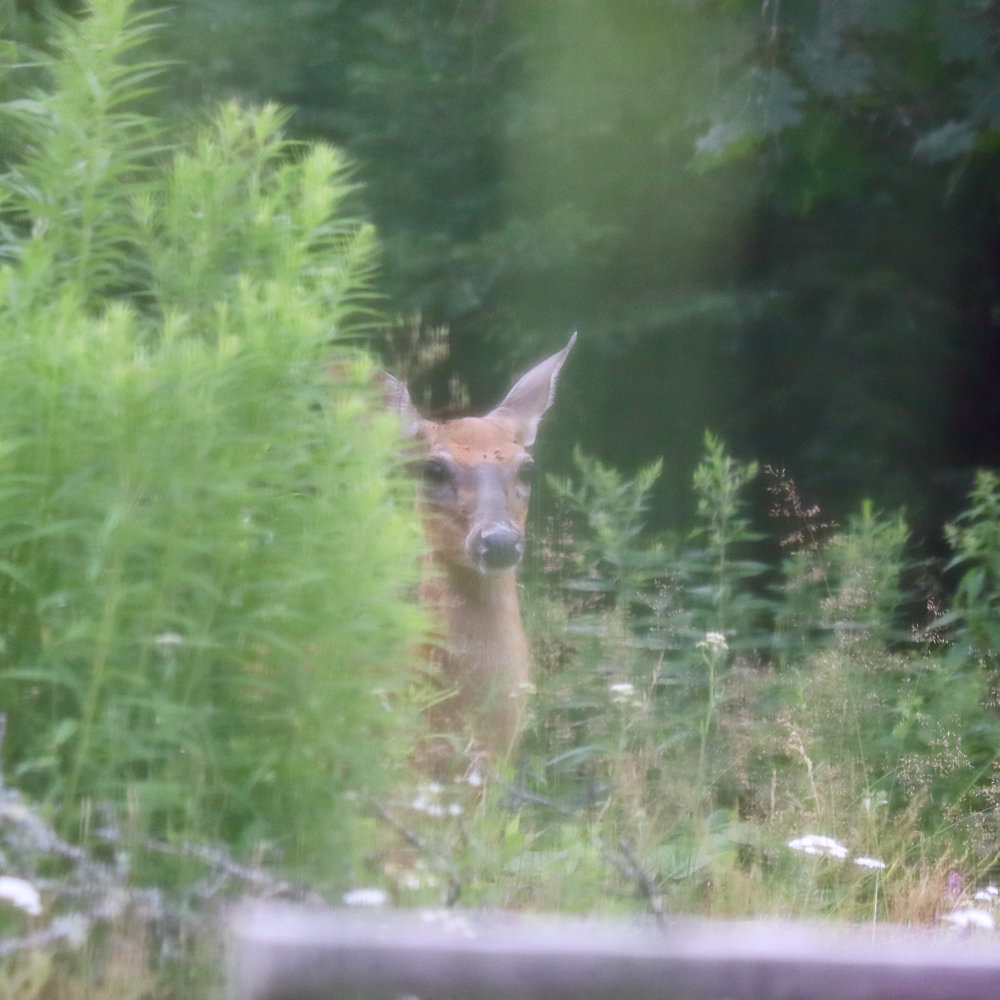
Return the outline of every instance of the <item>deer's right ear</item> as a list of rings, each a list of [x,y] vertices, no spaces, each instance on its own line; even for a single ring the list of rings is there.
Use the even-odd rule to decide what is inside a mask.
[[[422,418],[412,402],[405,383],[385,372],[379,372],[377,376],[381,386],[383,398],[386,408],[397,416],[400,423],[400,429],[403,436],[407,438],[417,437]]]
[[[575,331],[565,347],[559,352],[537,365],[518,380],[501,403],[489,416],[493,417],[511,419],[515,422],[520,443],[527,448],[534,443],[539,423],[543,414],[553,404],[557,378],[577,338]]]

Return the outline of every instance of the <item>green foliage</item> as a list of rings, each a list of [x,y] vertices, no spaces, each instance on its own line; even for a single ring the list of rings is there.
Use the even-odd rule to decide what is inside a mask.
[[[692,583],[693,596],[701,597],[706,610],[699,624],[703,630],[747,632],[752,628],[754,604],[745,586],[767,568],[762,563],[735,555],[734,550],[760,540],[762,536],[751,528],[749,519],[742,515],[747,505],[744,495],[747,486],[757,475],[759,466],[755,462],[741,463],[729,456],[721,439],[709,432],[704,437],[704,458],[695,469],[693,483],[700,525],[693,537],[705,539],[703,548],[687,554],[685,560],[685,574]]]
[[[779,498],[793,522],[782,580],[762,599],[760,565],[743,556],[761,540],[748,514],[748,494],[757,466],[734,459],[720,439],[709,434],[694,480],[700,526],[685,545],[663,547],[648,537],[643,525],[654,468],[629,479],[577,451],[578,481],[550,480],[559,502],[575,514],[555,529],[571,553],[560,561],[553,538],[541,545],[564,588],[562,604],[548,595],[548,620],[533,621],[545,668],[539,679],[536,718],[516,785],[502,787],[465,817],[461,787],[432,792],[457,804],[412,820],[440,851],[428,865],[440,874],[412,890],[395,881],[398,898],[426,901],[441,893],[444,872],[451,892],[482,902],[618,912],[625,907],[698,914],[823,916],[852,920],[921,922],[936,919],[943,907],[971,904],[971,890],[955,896],[956,871],[974,888],[1000,853],[995,765],[1000,732],[992,686],[962,658],[963,645],[916,641],[901,629],[902,580],[911,569],[903,514],[882,514],[866,501],[841,529],[804,504],[786,475]],[[980,476],[970,512],[961,518],[964,551],[985,557],[995,480]]]
[[[701,525],[683,546],[646,538],[644,521],[651,491],[662,470],[657,462],[630,479],[577,451],[574,456],[580,483],[549,477],[557,499],[574,514],[574,552],[583,559],[560,567],[560,579],[571,598],[568,626],[579,641],[578,661],[550,681],[553,687],[542,692],[553,718],[562,715],[585,727],[593,748],[615,755],[657,745],[670,759],[694,755],[693,809],[712,801],[728,750],[717,731],[720,714],[733,696],[733,654],[749,654],[766,643],[759,631],[770,604],[755,593],[763,565],[747,557],[748,548],[760,539],[746,516],[744,492],[757,473],[756,463],[741,463],[730,456],[719,437],[705,435],[705,456],[693,475]],[[572,771],[590,758],[580,747],[558,763]],[[632,709],[640,709],[634,725],[627,722]]]
[[[170,74],[169,105],[185,111],[208,95],[232,94],[294,106],[297,134],[328,137],[349,149],[366,182],[359,194],[377,222],[386,253],[377,281],[395,310],[450,328],[451,366],[463,375],[475,407],[496,401],[502,375],[542,352],[556,330],[582,329],[581,350],[546,435],[546,447],[568,471],[573,442],[635,470],[663,454],[668,469],[689,469],[699,460],[702,427],[720,428],[738,453],[778,456],[837,510],[855,509],[864,496],[886,511],[906,505],[918,537],[938,530],[929,512],[956,501],[943,484],[962,468],[990,461],[991,438],[976,422],[990,414],[996,285],[991,268],[996,244],[998,123],[997,8],[980,0],[914,0],[910,3],[702,2],[680,0],[624,5],[614,0],[493,3],[301,0],[290,7],[265,0],[201,0],[172,8],[160,51],[181,64]],[[665,476],[654,495],[651,523],[689,526],[685,476]],[[444,368],[427,391],[443,401],[451,372]]]
[[[650,494],[662,472],[662,461],[658,460],[639,471],[633,479],[624,479],[618,471],[586,455],[577,446],[572,456],[580,482],[577,488],[569,478],[550,476],[547,481],[557,501],[563,503],[574,516],[584,519],[586,526],[585,540],[577,552],[583,563],[583,575],[574,585],[580,588],[609,593],[618,607],[627,609],[640,600],[640,596],[662,564],[662,556],[655,547],[650,548],[639,541],[650,502]]]
[[[87,306],[94,306],[101,296],[131,282],[131,235],[134,225],[129,197],[111,198],[106,194],[119,184],[134,194],[142,190],[142,178],[158,148],[154,123],[133,108],[158,68],[155,64],[131,61],[131,54],[149,38],[149,20],[131,15],[129,0],[97,4],[82,22],[55,14],[51,43],[60,54],[55,60],[37,56],[46,77],[43,85],[4,105],[5,128],[15,129],[19,154],[5,176],[6,214],[27,239],[5,249],[4,256],[18,254],[24,295],[34,277],[36,294],[50,296],[53,285],[69,284],[88,293]]]
[[[960,619],[976,653],[987,658],[992,666],[1000,648],[1000,536],[1000,477],[993,471],[981,470],[977,474],[967,510],[945,529],[946,537],[954,552],[951,568],[962,567],[962,575],[955,593],[953,614],[949,620]]]
[[[893,516],[882,515],[875,511],[870,500],[864,500],[859,513],[850,515],[846,529],[832,532],[820,544],[815,537],[807,541],[800,535],[801,544],[794,548],[785,562],[785,600],[779,625],[787,642],[800,649],[826,639],[855,646],[882,648],[891,641],[907,637],[899,633],[897,619],[903,599],[900,580],[906,564],[904,552],[909,533],[904,514],[900,512]]]
[[[415,623],[403,596],[416,539],[408,516],[397,508],[392,484],[393,420],[373,415],[367,387],[371,365],[354,344],[374,245],[372,229],[343,214],[351,186],[344,158],[331,147],[291,145],[280,133],[286,116],[271,106],[255,112],[225,105],[177,147],[134,108],[154,68],[132,56],[149,28],[122,0],[96,0],[80,20],[59,20],[38,90],[0,110],[22,130],[24,152],[2,178],[7,263],[0,270],[0,390],[5,400],[0,422],[0,705],[10,718],[4,756],[8,775],[55,809],[63,832],[85,823],[96,807],[127,811],[135,831],[173,839],[218,838],[241,852],[257,851],[327,885],[343,879],[358,796],[380,784],[407,713],[389,698],[401,681],[396,668]]]
[[[456,364],[472,367],[472,398],[485,397],[499,357],[525,354],[543,330],[587,316],[587,353],[563,398],[578,448],[575,477],[552,480],[560,510],[540,549],[562,587],[524,602],[541,653],[535,716],[518,781],[392,797],[388,832],[367,816],[366,854],[399,902],[447,900],[565,909],[929,920],[942,910],[950,872],[974,882],[997,858],[997,479],[982,473],[965,512],[947,531],[962,575],[952,612],[916,642],[901,627],[909,527],[892,503],[920,504],[913,485],[943,453],[948,396],[937,379],[972,314],[995,315],[993,285],[963,262],[963,311],[953,309],[953,260],[985,260],[996,197],[995,15],[977,3],[811,5],[742,3],[505,5],[204,2],[170,12],[171,54],[194,52],[169,99],[181,107],[212,88],[294,100],[299,130],[342,138],[364,165],[359,191],[337,150],[286,143],[282,112],[223,106],[187,142],[136,110],[155,68],[135,52],[148,24],[115,0],[101,0],[80,20],[57,19],[51,46],[21,5],[0,5],[11,31],[0,66],[0,330],[0,705],[9,715],[4,774],[41,798],[64,832],[86,826],[108,802],[140,837],[222,837],[236,850],[283,861],[323,887],[343,879],[349,817],[383,774],[404,717],[395,669],[412,622],[399,597],[415,545],[385,477],[394,431],[369,412],[366,360],[354,350],[373,237],[345,208],[364,197],[384,226],[391,301],[451,325]],[[791,426],[813,482],[837,483],[857,511],[842,530],[805,512],[780,572],[764,573],[748,499],[757,469],[697,432],[725,417],[762,452],[786,454]],[[695,529],[682,544],[655,534],[665,497],[690,503],[683,478],[648,460],[665,449],[668,469],[695,468]],[[888,867],[795,852],[789,841],[819,830]],[[598,443],[638,474],[626,475],[584,456]],[[877,501],[856,504],[869,482],[883,484]]]

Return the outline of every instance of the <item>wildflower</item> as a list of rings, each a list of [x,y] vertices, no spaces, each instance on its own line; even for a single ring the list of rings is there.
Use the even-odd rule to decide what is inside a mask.
[[[719,632],[711,631],[706,633],[705,638],[696,644],[696,648],[705,649],[710,655],[719,656],[728,651],[728,644],[725,635]]]
[[[344,893],[341,900],[348,906],[372,907],[384,905],[388,899],[388,895],[384,890],[377,888],[358,888]]]
[[[786,844],[791,849],[812,855],[833,857],[839,859],[845,859],[848,854],[848,849],[832,838],[822,835],[807,835],[790,841]]]
[[[424,867],[418,864],[417,867],[400,871],[398,877],[399,888],[409,891],[418,891],[429,888],[435,888],[438,884],[438,879],[432,872],[428,872]]]
[[[881,860],[869,857],[860,857],[853,859],[855,864],[862,867],[873,869],[886,869],[886,864]]]
[[[978,901],[983,901],[996,902],[1000,892],[996,886],[990,884],[984,889],[979,890],[974,894],[974,899]]]
[[[430,782],[420,788],[410,807],[415,811],[422,812],[433,818],[442,818],[445,814],[445,807],[440,801],[440,797],[443,791],[443,786],[436,782]]]
[[[630,702],[634,695],[634,687],[630,682],[611,683],[608,688],[614,703],[621,704],[625,704]]]
[[[445,814],[444,806],[439,802],[433,799],[426,798],[423,794],[419,794],[411,803],[411,807],[414,811],[421,812],[432,818],[442,818]]]
[[[962,929],[975,928],[985,930],[994,930],[994,919],[988,912],[971,908],[962,910],[957,910],[950,914],[946,915],[943,919]]]
[[[38,890],[29,882],[20,878],[8,876],[0,876],[0,899],[5,899],[31,915],[36,916],[42,912],[41,900]]]

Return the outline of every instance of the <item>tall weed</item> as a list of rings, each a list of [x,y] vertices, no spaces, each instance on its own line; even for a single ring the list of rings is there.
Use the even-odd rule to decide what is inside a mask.
[[[538,545],[549,579],[527,604],[544,610],[528,618],[542,656],[534,725],[517,779],[502,778],[471,815],[420,822],[456,824],[441,856],[465,860],[449,869],[464,896],[530,906],[582,906],[611,912],[638,906],[659,913],[807,916],[869,921],[930,922],[971,904],[997,857],[996,713],[981,670],[961,666],[970,649],[987,652],[960,629],[955,642],[925,641],[903,627],[908,530],[902,513],[881,514],[866,502],[840,526],[802,502],[789,476],[773,473],[785,553],[781,577],[752,557],[760,545],[747,494],[757,466],[734,459],[719,439],[710,436],[693,481],[700,524],[686,540],[647,537],[643,513],[658,465],[629,478],[577,452],[575,480],[551,480],[556,506],[554,534]],[[967,570],[978,574],[956,600],[963,616],[983,615],[995,590],[988,575],[990,483],[981,477],[971,511],[950,531]],[[590,892],[566,890],[574,879],[588,883]]]
[[[335,885],[350,868],[350,817],[387,771],[406,712],[392,696],[415,619],[403,594],[418,540],[392,486],[393,421],[374,416],[366,388],[371,366],[356,344],[374,242],[371,228],[343,214],[350,172],[338,150],[293,145],[282,138],[283,112],[222,106],[187,140],[176,143],[134,109],[155,68],[134,58],[149,26],[124,0],[95,0],[83,18],[59,20],[33,93],[0,109],[24,137],[21,154],[0,180],[7,246],[0,274],[0,592],[0,707],[9,718],[5,757],[8,776],[52,807],[64,833],[87,827],[100,809],[112,808],[140,834],[177,839],[215,839]]]

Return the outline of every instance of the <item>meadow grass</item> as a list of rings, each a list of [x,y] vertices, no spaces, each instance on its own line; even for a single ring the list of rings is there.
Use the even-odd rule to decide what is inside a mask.
[[[965,513],[946,529],[959,581],[952,606],[906,591],[909,561],[906,518],[863,504],[844,526],[832,524],[783,471],[769,470],[775,561],[760,560],[765,531],[749,514],[758,465],[734,458],[713,434],[691,479],[698,527],[689,537],[651,536],[644,522],[661,463],[627,477],[577,451],[573,476],[551,481],[538,509],[523,604],[537,662],[532,716],[519,754],[446,786],[428,784],[406,766],[419,694],[405,665],[421,620],[405,597],[417,574],[417,525],[394,476],[395,428],[366,391],[373,363],[358,345],[371,320],[363,298],[375,251],[372,228],[347,214],[351,169],[337,149],[288,143],[280,109],[217,108],[186,136],[171,136],[135,109],[156,71],[138,53],[150,25],[123,0],[95,0],[81,18],[55,17],[44,53],[13,38],[0,52],[4,154],[0,191],[0,710],[5,715],[0,798],[0,996],[186,996],[219,990],[219,914],[231,899],[263,896],[364,905],[483,906],[578,913],[790,917],[866,922],[991,924],[998,846],[997,604],[1000,592],[1000,479],[981,472]],[[924,603],[929,613],[910,623],[902,609]]]
[[[551,483],[557,508],[524,600],[539,659],[534,714],[521,754],[484,785],[425,788],[388,805],[389,826],[402,836],[403,851],[372,852],[356,875],[387,887],[388,898],[401,905],[455,903],[594,913],[647,912],[727,917],[775,916],[873,923],[925,924],[973,911],[973,920],[992,921],[997,853],[993,753],[997,731],[982,654],[957,616],[939,617],[907,632],[902,621],[907,533],[901,514],[880,515],[866,502],[844,527],[824,523],[819,509],[803,505],[789,476],[772,471],[773,495],[785,505],[772,516],[788,543],[778,582],[750,557],[762,537],[747,517],[745,493],[758,468],[734,460],[711,435],[693,483],[702,525],[688,539],[646,538],[640,512],[660,470],[654,465],[629,480],[577,453],[577,479]],[[957,531],[975,531],[977,547],[995,511],[982,495],[983,481]]]

